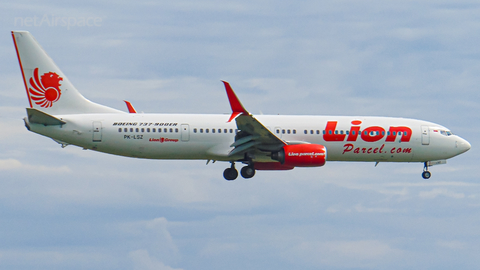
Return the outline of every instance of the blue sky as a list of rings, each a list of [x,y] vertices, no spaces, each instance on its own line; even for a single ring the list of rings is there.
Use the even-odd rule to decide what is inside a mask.
[[[0,269],[403,269],[477,269],[480,262],[480,185],[477,171],[479,122],[480,22],[480,4],[475,1],[179,1],[85,1],[74,3],[59,1],[21,1],[0,4],[0,56]],[[421,178],[422,164],[327,163],[325,167],[281,172],[260,172],[251,180],[224,181],[222,173],[227,164],[219,163],[205,165],[205,161],[176,161],[142,160],[113,156],[69,146],[64,149],[50,139],[28,132],[22,122],[28,104],[10,33],[11,30],[29,30],[77,88],[90,100],[126,111],[123,99],[130,100],[139,111],[164,113],[228,113],[230,108],[220,79],[229,81],[248,110],[255,114],[360,115],[411,117],[442,124],[469,141],[473,149],[443,165],[431,167],[432,178],[426,181]],[[63,20],[98,19],[96,26],[20,25],[34,17]]]

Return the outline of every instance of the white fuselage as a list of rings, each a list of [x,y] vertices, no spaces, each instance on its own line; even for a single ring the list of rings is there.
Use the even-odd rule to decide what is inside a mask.
[[[240,160],[241,156],[229,156],[229,152],[234,148],[230,146],[234,142],[237,127],[234,121],[227,123],[228,115],[172,114],[69,114],[71,115],[55,115],[67,123],[63,125],[49,126],[32,123],[27,123],[31,131],[50,137],[62,143],[76,145],[84,148],[117,155],[151,159],[195,159],[229,161]],[[445,127],[429,122],[411,119],[383,117],[317,116],[296,116],[258,115],[257,119],[278,137],[290,144],[301,143],[310,143],[324,145],[328,152],[327,161],[416,162],[449,159],[470,149],[470,144],[463,139],[450,133]],[[270,153],[258,150],[252,161],[259,162],[271,162]]]

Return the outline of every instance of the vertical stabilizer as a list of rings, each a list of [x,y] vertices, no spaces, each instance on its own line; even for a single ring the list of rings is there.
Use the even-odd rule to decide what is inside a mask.
[[[13,38],[29,102],[30,107],[47,113],[51,115],[66,114],[95,113],[123,113],[121,111],[98,104],[92,102],[83,97],[71,83],[62,71],[58,68],[54,62],[46,53],[31,34],[26,31],[12,31]]]

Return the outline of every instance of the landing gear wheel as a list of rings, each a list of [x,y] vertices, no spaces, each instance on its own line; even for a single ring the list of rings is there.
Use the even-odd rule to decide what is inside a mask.
[[[255,169],[253,167],[249,166],[246,166],[242,168],[240,174],[241,172],[241,176],[246,179],[252,178],[255,174]]]
[[[223,174],[225,179],[229,181],[235,180],[238,176],[238,172],[235,167],[235,163],[233,162],[231,162],[231,167],[224,170],[224,174]]]
[[[431,177],[431,173],[429,171],[425,171],[422,173],[422,177],[425,179],[429,179]]]
[[[423,171],[422,176],[424,179],[429,179],[431,177],[431,173],[428,170],[428,162],[424,162],[424,167]]]
[[[234,168],[228,168],[226,169],[225,169],[223,174],[225,179],[229,181],[235,180],[238,176],[238,171]]]

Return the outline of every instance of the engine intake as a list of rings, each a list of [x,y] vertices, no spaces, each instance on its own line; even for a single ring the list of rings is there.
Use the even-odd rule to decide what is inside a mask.
[[[272,153],[272,159],[279,161],[283,165],[287,166],[300,167],[317,167],[325,165],[327,157],[327,151],[325,146],[316,144],[299,144],[295,145],[287,145],[283,147],[280,151]]]

